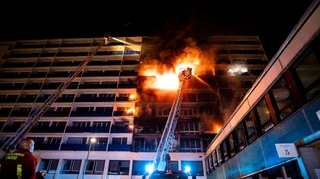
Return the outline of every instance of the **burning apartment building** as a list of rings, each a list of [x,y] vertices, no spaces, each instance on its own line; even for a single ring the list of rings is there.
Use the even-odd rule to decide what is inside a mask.
[[[145,172],[143,167],[154,159],[155,153],[179,86],[178,73],[187,67],[192,68],[192,76],[185,85],[173,146],[170,152],[172,169],[181,170],[187,165],[192,166],[192,172],[199,178],[206,178],[203,155],[208,145],[268,63],[262,44],[257,36],[218,36],[194,38],[181,34],[167,40],[155,37],[116,37],[122,41],[112,40],[98,50],[89,62],[56,100],[24,136],[35,140],[35,155],[39,160],[38,169],[46,173],[46,178],[76,178],[86,174],[94,178],[108,177],[139,178]],[[24,40],[0,42],[1,57],[0,64],[0,141],[2,145],[6,143],[44,102],[72,74],[79,64],[91,54],[103,38],[93,38],[48,39],[34,40]],[[96,143],[91,143],[92,138],[96,139]]]

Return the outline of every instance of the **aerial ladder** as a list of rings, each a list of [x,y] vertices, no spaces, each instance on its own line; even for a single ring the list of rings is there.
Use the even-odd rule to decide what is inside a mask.
[[[175,137],[175,135],[174,135],[180,111],[183,95],[183,93],[185,86],[186,81],[191,78],[192,74],[192,68],[188,67],[187,67],[179,73],[179,88],[177,92],[177,95],[174,101],[167,119],[165,127],[158,146],[157,149],[156,154],[153,161],[152,166],[155,171],[165,171],[166,169],[166,158],[173,145]]]
[[[85,60],[81,62],[74,72],[70,74],[69,78],[64,82],[60,84],[58,88],[47,98],[42,106],[36,109],[20,127],[2,146],[0,149],[0,159],[4,156],[12,151],[15,147],[24,137],[32,128],[37,122],[40,118],[50,107],[58,98],[71,83],[73,79],[77,77],[77,76],[86,66],[92,58],[98,51],[103,45],[108,45],[110,36],[107,34],[105,34],[104,39],[99,45],[97,45],[93,51],[89,54]],[[116,40],[118,40],[115,38],[111,38]]]

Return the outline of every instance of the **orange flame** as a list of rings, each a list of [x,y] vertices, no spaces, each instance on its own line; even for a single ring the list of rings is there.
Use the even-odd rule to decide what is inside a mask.
[[[144,75],[147,76],[154,76],[155,78],[147,84],[147,87],[152,88],[162,89],[171,90],[175,90],[179,88],[179,80],[178,76],[181,71],[188,67],[190,67],[193,69],[200,63],[197,61],[193,63],[189,63],[187,62],[176,65],[174,70],[172,69],[171,69],[168,71],[166,71],[162,74],[159,73],[156,66],[155,65],[154,69],[148,69],[144,71]]]

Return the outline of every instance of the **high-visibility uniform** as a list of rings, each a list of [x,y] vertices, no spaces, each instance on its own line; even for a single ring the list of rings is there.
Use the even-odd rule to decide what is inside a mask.
[[[37,160],[29,151],[29,150],[22,149],[18,149],[18,150],[14,152],[7,155],[0,160],[0,179],[36,179],[36,172]]]

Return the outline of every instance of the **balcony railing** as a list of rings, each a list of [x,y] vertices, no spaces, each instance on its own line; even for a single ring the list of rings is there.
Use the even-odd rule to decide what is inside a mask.
[[[55,102],[73,102],[74,97],[70,97],[66,98],[60,97],[62,98],[58,98]],[[43,102],[48,98],[41,97],[43,98],[37,98],[36,102]]]
[[[83,73],[83,77],[88,77],[103,76],[119,76],[120,72],[118,71],[106,71],[102,72],[97,72],[87,73]]]
[[[18,97],[17,95],[16,97],[12,98],[3,98],[1,99],[1,103],[14,103]]]
[[[14,85],[12,84],[0,84],[0,90],[21,90],[22,89],[24,84],[22,83],[15,83]]]
[[[117,111],[114,111],[114,114],[112,115],[117,116],[133,116],[134,115],[133,112]]]
[[[59,150],[59,148],[60,144],[41,144],[39,147],[40,150]]]
[[[97,111],[99,112],[93,111],[72,111],[71,114],[72,117],[84,117],[82,116],[91,117],[95,117],[99,116],[104,117],[102,116],[107,116],[111,117],[113,112],[111,111]]]
[[[111,61],[105,61],[107,62],[99,61],[90,61],[88,64],[88,66],[96,66],[111,65],[121,65],[121,61],[119,60],[115,60]]]
[[[69,116],[70,111],[54,111],[56,112],[50,111],[48,111],[44,113],[43,116],[46,117],[65,117]]]
[[[137,84],[120,84],[119,83],[118,88],[137,88]]]
[[[81,133],[85,132],[92,133],[109,133],[110,127],[111,126],[103,127],[69,127],[69,125],[66,129],[66,132],[71,133]]]
[[[120,76],[138,76],[138,72],[122,72],[121,71]]]
[[[131,145],[125,144],[109,144],[108,147],[108,151],[131,151]]]
[[[32,102],[33,103],[34,102],[36,98],[19,98],[17,102]]]
[[[111,133],[132,133],[133,131],[131,128],[127,127],[116,126],[112,126],[111,129]]]
[[[60,150],[64,150],[81,151],[88,151],[89,149],[89,144],[62,144]],[[91,151],[106,151],[107,144],[92,144],[91,149]]]
[[[62,126],[56,127],[58,126],[52,127],[41,127],[36,126],[34,127],[30,130],[30,132],[39,133],[37,132],[46,133],[63,133],[65,128],[66,127]]]
[[[80,89],[93,89],[98,88],[96,89],[111,88],[117,88],[117,84],[80,84],[79,90]]]
[[[26,73],[14,74],[10,74],[6,73],[8,74],[2,74],[1,73],[0,78],[27,78],[28,77],[30,73]]]
[[[28,117],[28,116],[30,112],[31,111],[27,112],[17,111],[13,111],[10,116],[13,117]]]
[[[30,84],[32,85],[28,85],[24,86],[24,89],[33,89],[37,90],[40,89],[42,84]]]
[[[75,100],[75,102],[114,102],[115,97],[77,97]]]

